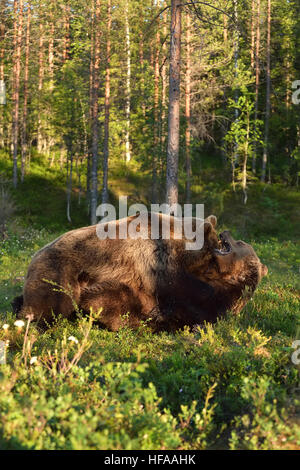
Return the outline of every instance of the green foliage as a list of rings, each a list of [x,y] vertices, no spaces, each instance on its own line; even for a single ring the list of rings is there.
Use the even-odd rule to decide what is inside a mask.
[[[115,333],[100,329],[79,316],[73,323],[58,317],[49,330],[42,332],[32,322],[26,334],[26,324],[21,330],[14,326],[15,317],[10,313],[9,301],[19,293],[26,267],[32,255],[36,250],[55,237],[54,233],[15,226],[15,230],[1,245],[0,294],[1,302],[0,340],[10,340],[7,352],[8,365],[0,367],[0,448],[5,449],[185,449],[225,448],[244,449],[299,448],[299,433],[297,429],[299,371],[291,361],[292,343],[299,331],[299,271],[300,249],[299,242],[283,241],[288,232],[279,230],[276,237],[260,238],[253,241],[256,251],[269,268],[269,275],[262,283],[256,294],[238,317],[231,315],[213,325],[206,324],[192,332],[186,329],[173,335],[165,333],[153,335],[144,323],[136,332],[125,327]],[[260,205],[260,211],[273,211],[276,200],[273,193]],[[285,203],[290,211],[292,220],[297,196],[287,193]],[[237,223],[235,230],[236,237],[244,226]],[[225,197],[224,214],[229,209]],[[4,322],[10,326],[5,331],[2,327]]]

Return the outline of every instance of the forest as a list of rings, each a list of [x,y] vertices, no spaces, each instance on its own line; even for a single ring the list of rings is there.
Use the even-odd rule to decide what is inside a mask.
[[[84,0],[0,0],[0,346],[0,419],[0,449],[71,450],[229,449],[238,450],[300,449],[299,360],[292,359],[299,333],[300,271],[300,4],[298,0]],[[205,215],[216,214],[220,231],[229,229],[234,236],[251,243],[270,271],[239,316],[230,313],[213,324],[205,323],[192,331],[186,328],[175,333],[152,334],[145,323],[135,332],[125,325],[117,333],[98,328],[93,319],[79,315],[73,323],[61,317],[43,334],[35,323],[17,321],[10,304],[14,296],[21,294],[29,261],[37,250],[69,230],[98,223],[96,211],[101,202],[116,205],[119,197],[125,195],[133,203],[205,204]]]

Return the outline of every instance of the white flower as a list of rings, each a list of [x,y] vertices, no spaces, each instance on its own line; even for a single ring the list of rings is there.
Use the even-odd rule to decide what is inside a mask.
[[[5,330],[7,330],[9,328],[9,324],[4,324],[2,328]]]
[[[18,320],[14,322],[14,325],[18,327],[18,328],[22,328],[25,324],[23,320]]]
[[[30,360],[30,364],[34,364],[37,363],[38,358],[36,357],[38,356],[33,356]]]
[[[73,336],[70,336],[68,339],[68,340],[73,342],[77,344],[78,343],[78,339]]]

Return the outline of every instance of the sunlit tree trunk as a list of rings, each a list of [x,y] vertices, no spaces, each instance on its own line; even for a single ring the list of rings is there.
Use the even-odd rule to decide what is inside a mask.
[[[181,49],[181,4],[180,0],[172,0],[171,5],[170,63],[169,92],[168,128],[167,161],[166,199],[168,204],[172,205],[178,202],[178,162],[179,154],[180,120],[180,71]]]
[[[270,52],[271,44],[271,0],[268,0],[268,5],[267,28],[267,55],[266,78],[266,103],[265,126],[265,132],[264,147],[262,164],[262,168],[261,181],[265,183],[266,169],[267,163],[269,159],[269,153],[268,149],[269,143],[269,131],[270,109],[270,102],[271,80],[271,65],[270,61],[271,51]]]
[[[247,202],[248,197],[247,192],[247,166],[249,147],[250,127],[250,114],[248,111],[247,116],[246,139],[244,149],[244,156],[242,166],[242,188],[244,196],[244,200],[243,201],[245,205]]]
[[[159,84],[160,74],[159,63],[160,41],[160,35],[159,26],[160,28],[159,20],[157,20],[157,25],[155,47],[154,73],[154,143],[153,155],[152,162],[153,160],[152,175],[152,203],[158,203],[158,190],[157,185],[158,183],[157,178],[159,154]]]
[[[251,47],[250,51],[251,59],[251,65],[252,69],[254,69],[255,61],[255,24],[256,20],[255,5],[255,0],[252,0],[251,15]]]
[[[12,130],[12,138],[13,160],[13,186],[17,188],[18,174],[17,164],[18,150],[19,116],[20,94],[20,83],[21,61],[21,46],[23,26],[23,0],[15,0],[14,3],[14,60],[13,75],[14,73],[13,82],[13,107]]]
[[[6,1],[1,1],[0,4],[0,60],[0,81],[4,83],[4,61],[5,51],[4,47],[5,29],[5,15]],[[0,105],[0,147],[4,147],[5,146],[4,137],[4,107]]]
[[[161,155],[164,155],[166,151],[165,147],[166,139],[166,109],[167,87],[167,69],[166,65],[167,57],[166,45],[167,33],[167,9],[163,13],[163,43],[162,52],[163,52],[162,56],[161,79],[162,84],[161,97],[161,128],[160,132],[161,138],[160,136],[161,144]]]
[[[70,35],[70,5],[69,5],[65,3],[63,4],[64,16],[64,23],[63,21],[64,27],[64,33],[63,52],[63,63],[65,63],[68,58],[69,53]]]
[[[40,153],[42,150],[43,139],[42,134],[42,123],[41,116],[42,108],[40,100],[41,95],[43,90],[44,72],[44,29],[43,20],[41,16],[39,18],[40,23],[39,26],[39,59],[38,82],[38,95],[39,99],[38,108],[38,115],[37,138],[37,149]]]
[[[107,13],[107,29],[106,66],[105,93],[105,100],[104,105],[105,109],[104,126],[104,137],[103,160],[103,176],[102,199],[102,203],[108,203],[108,173],[109,151],[109,130],[110,108],[110,65],[111,43],[111,38],[110,40],[112,18],[111,17],[111,0],[108,0]]]
[[[71,216],[71,199],[72,189],[73,169],[73,153],[72,144],[71,142],[68,149],[67,162],[67,213],[67,219],[69,223],[72,223]]]
[[[238,7],[237,0],[234,0],[234,18],[235,22],[234,39],[234,70],[236,81],[238,77],[238,71],[239,49],[239,41],[238,18]],[[235,142],[235,146],[234,155],[232,161],[232,179],[233,187],[235,190],[235,183],[234,179],[235,175],[235,168],[238,163],[238,152],[237,150],[238,146]],[[238,103],[239,95],[239,91],[236,85],[234,93],[234,99],[236,104]],[[239,116],[239,112],[237,107],[235,107],[235,120],[237,123]]]
[[[223,35],[224,43],[227,43],[228,39],[228,16],[225,14],[223,14]]]
[[[143,35],[142,31],[140,31],[139,36],[139,53],[140,71],[141,75],[140,82],[140,89],[141,93],[142,109],[143,116],[145,119],[146,114],[145,95],[145,87],[144,66],[144,46]]]
[[[126,44],[127,64],[126,87],[126,102],[125,107],[126,123],[125,140],[125,144],[126,162],[129,162],[131,160],[130,139],[130,120],[131,98],[131,47],[130,40],[129,17],[129,7],[128,0],[126,0],[125,7],[125,32]]]
[[[187,22],[186,27],[186,63],[185,86],[185,106],[186,128],[185,136],[186,152],[186,202],[190,204],[191,194],[191,157],[190,153],[191,131],[191,19],[190,14],[187,14],[186,17]]]
[[[100,39],[101,35],[100,24],[100,0],[95,0],[95,20],[94,45],[93,50],[94,54],[94,58],[92,70],[93,79],[92,80],[92,101],[91,105],[92,109],[91,111],[92,125],[92,147],[91,182],[91,200],[90,207],[91,225],[95,224],[97,221],[96,213],[97,205],[98,181],[98,155],[99,133],[98,113],[99,109],[98,103],[100,80],[99,74],[100,64]]]
[[[260,74],[260,15],[260,7],[261,3],[260,0],[257,0],[257,11],[256,34],[256,57],[255,66],[256,70],[255,91],[255,114],[254,119],[256,123],[258,116],[258,104],[259,96]],[[255,141],[254,147],[252,163],[252,170],[255,175],[256,172],[256,164],[257,144]]]
[[[48,49],[48,55],[49,75],[49,87],[50,91],[52,91],[54,86],[53,82],[54,72],[54,32],[55,30],[54,25],[53,12],[51,12],[50,21],[50,31]]]
[[[93,106],[92,108],[93,92],[93,79],[94,75],[93,71],[94,65],[94,50],[95,42],[94,38],[95,34],[95,0],[92,0],[91,13],[91,50],[90,54],[89,75],[89,116],[88,120],[89,124],[89,128],[92,129],[92,112]],[[92,156],[91,149],[88,153],[87,165],[87,169],[86,188],[88,196],[88,213],[90,213],[91,193],[90,195],[91,185],[91,166]],[[89,149],[92,145],[90,140]]]
[[[27,15],[26,28],[25,51],[24,78],[24,93],[23,114],[23,118],[21,140],[21,182],[23,182],[25,173],[26,160],[27,150],[27,125],[28,103],[28,91],[29,69],[30,40],[31,14],[31,4],[29,1],[27,4]]]

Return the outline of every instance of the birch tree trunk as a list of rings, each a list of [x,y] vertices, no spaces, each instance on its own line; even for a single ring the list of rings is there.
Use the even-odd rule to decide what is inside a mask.
[[[130,141],[130,121],[131,99],[131,49],[130,40],[129,17],[129,9],[128,0],[126,0],[125,7],[125,29],[126,43],[127,65],[126,90],[126,102],[125,109],[126,121],[125,144],[126,162],[129,162],[131,160]]]
[[[13,184],[15,188],[17,187],[18,177],[17,159],[18,155],[18,144],[19,122],[20,87],[21,58],[21,46],[23,26],[23,0],[14,0],[14,34],[14,63],[13,72],[14,76],[13,85],[13,108],[12,131],[12,138],[13,160]]]
[[[168,127],[167,162],[166,195],[166,202],[171,205],[178,203],[178,168],[179,148],[180,126],[180,78],[181,44],[181,4],[180,0],[172,0],[171,5],[171,16],[170,59],[169,94]]]
[[[271,74],[270,57],[271,51],[270,53],[271,41],[271,0],[268,0],[268,4],[267,27],[267,55],[266,78],[266,103],[265,126],[265,132],[264,147],[262,165],[261,181],[265,183],[266,169],[267,163],[269,159],[269,153],[268,149],[269,143],[269,131],[270,109],[270,101],[271,79]]]
[[[107,53],[106,62],[106,68],[105,91],[105,100],[104,105],[105,109],[104,126],[104,137],[103,160],[103,176],[102,199],[103,204],[108,202],[108,172],[109,150],[109,130],[110,108],[110,65],[111,43],[111,38],[110,40],[112,18],[111,17],[111,0],[108,0],[107,11],[107,40],[106,55]]]
[[[90,208],[91,224],[94,225],[97,221],[96,213],[97,205],[98,181],[98,154],[99,132],[98,114],[99,108],[98,104],[100,80],[99,78],[100,58],[100,37],[101,33],[100,28],[100,0],[95,0],[95,20],[94,45],[93,49],[94,51],[94,58],[92,70],[92,101],[91,105],[92,131],[92,147],[91,182],[91,199]]]

